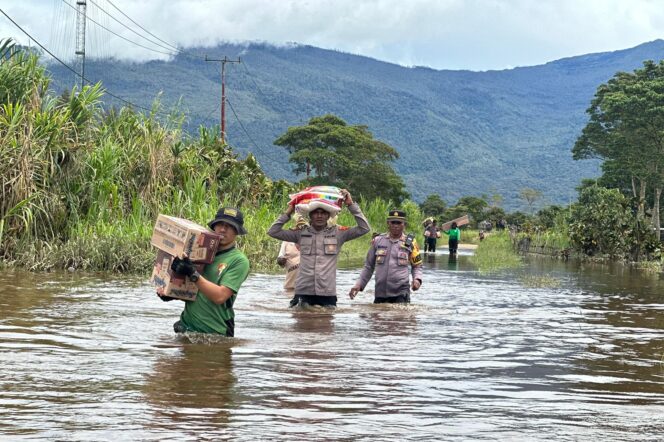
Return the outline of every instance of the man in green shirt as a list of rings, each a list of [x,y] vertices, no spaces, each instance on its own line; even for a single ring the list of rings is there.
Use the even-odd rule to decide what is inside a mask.
[[[449,251],[450,255],[454,255],[457,253],[458,245],[460,237],[460,230],[456,222],[452,222],[450,230],[442,230],[442,232],[449,236]]]
[[[234,336],[234,315],[233,305],[240,287],[247,277],[249,272],[249,262],[246,256],[236,248],[236,236],[247,234],[244,225],[243,216],[240,210],[233,208],[221,208],[208,226],[221,237],[218,250],[213,262],[205,266],[202,275],[197,271],[193,263],[187,258],[175,258],[171,267],[174,272],[185,275],[197,285],[198,291],[195,301],[185,301],[185,308],[181,315],[180,320],[174,324],[175,333],[182,333],[188,331],[219,334],[230,337]],[[165,302],[175,298],[160,296]]]

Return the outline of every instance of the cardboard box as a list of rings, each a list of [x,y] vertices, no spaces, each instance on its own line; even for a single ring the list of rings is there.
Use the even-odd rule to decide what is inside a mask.
[[[458,227],[469,224],[470,221],[468,215],[463,216],[447,222],[441,225],[440,228],[442,230],[448,230],[450,229],[453,222],[456,222]]]
[[[157,219],[151,240],[151,244],[173,256],[177,256],[182,257],[186,254],[192,261],[196,262],[209,263],[213,261],[219,245],[220,236],[207,228],[185,219],[160,214]]]
[[[195,283],[191,281],[188,277],[175,274],[171,269],[171,265],[174,257],[166,252],[159,250],[156,257],[150,281],[156,288],[158,293],[175,298],[191,301],[195,300],[198,289]],[[195,268],[202,274],[205,264],[197,264]]]

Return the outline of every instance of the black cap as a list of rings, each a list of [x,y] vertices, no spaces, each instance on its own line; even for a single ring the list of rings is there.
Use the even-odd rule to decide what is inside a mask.
[[[393,220],[407,221],[406,220],[406,212],[401,210],[393,209],[389,211],[387,218],[388,221]]]
[[[214,230],[215,225],[220,222],[224,222],[233,226],[235,229],[238,235],[243,235],[247,233],[246,229],[243,227],[244,221],[242,212],[238,209],[230,207],[226,207],[219,209],[215,217],[208,225],[210,229]]]

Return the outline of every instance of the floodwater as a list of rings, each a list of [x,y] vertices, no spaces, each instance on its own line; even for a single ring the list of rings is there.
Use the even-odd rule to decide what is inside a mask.
[[[287,308],[288,297],[280,291],[281,277],[253,274],[242,288],[236,304],[236,339],[198,335],[178,337],[171,331],[183,304],[178,302],[162,303],[143,279],[83,274],[37,274],[4,272],[0,277],[0,434],[3,440],[340,440],[664,440],[664,281],[658,276],[641,275],[619,266],[586,265],[532,259],[522,268],[494,275],[480,275],[464,254],[452,262],[444,253],[425,258],[425,282],[410,306],[372,305],[372,285],[352,303],[345,295],[360,272],[355,268],[338,272],[339,306],[336,310],[293,311]]]

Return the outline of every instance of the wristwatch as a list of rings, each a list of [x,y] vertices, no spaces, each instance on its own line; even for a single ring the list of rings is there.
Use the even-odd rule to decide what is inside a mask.
[[[196,271],[191,275],[189,277],[192,282],[197,282],[201,276],[201,274],[197,271]]]

